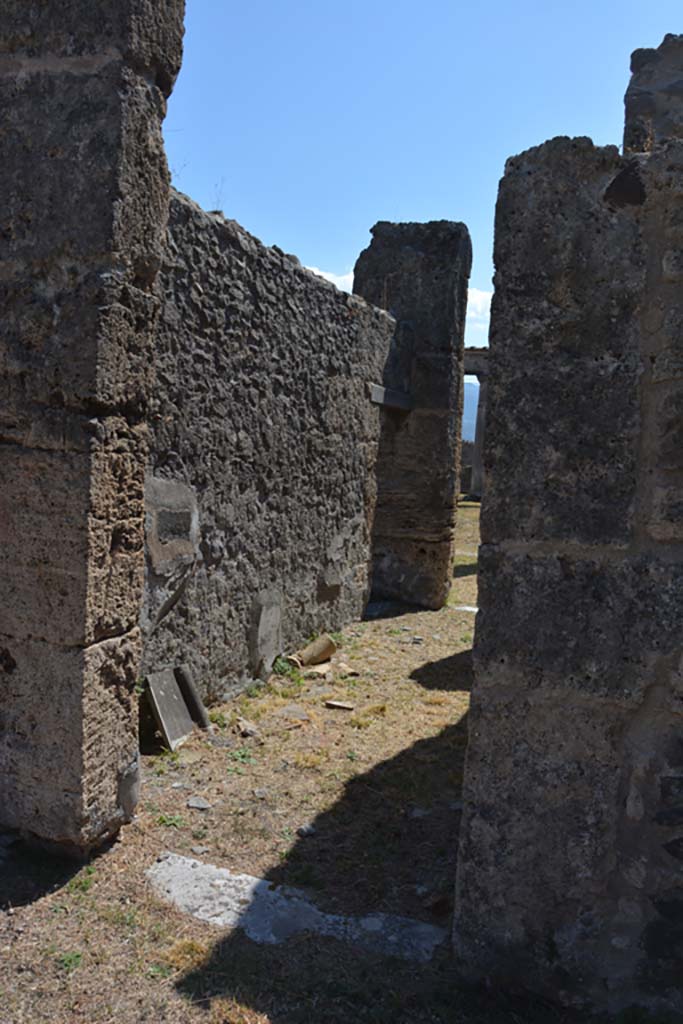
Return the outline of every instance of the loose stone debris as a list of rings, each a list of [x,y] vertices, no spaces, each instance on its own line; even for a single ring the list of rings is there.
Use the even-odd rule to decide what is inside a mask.
[[[378,913],[360,917],[341,916],[322,912],[310,901],[302,890],[286,887],[272,887],[269,882],[246,874],[239,874],[172,853],[161,856],[146,874],[158,895],[182,911],[217,927],[241,928],[252,941],[261,944],[279,944],[302,932],[312,932],[348,943],[371,952],[424,963],[432,958],[436,950],[448,937],[447,929],[406,918]]]
[[[210,810],[212,806],[208,801],[201,797],[193,796],[188,799],[187,806],[190,809],[205,811]]]

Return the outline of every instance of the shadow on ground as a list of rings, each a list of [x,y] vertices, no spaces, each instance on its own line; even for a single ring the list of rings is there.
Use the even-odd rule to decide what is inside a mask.
[[[424,611],[422,607],[415,605],[392,599],[373,598],[366,607],[365,613],[363,617],[363,621],[368,621],[399,618],[404,615],[408,615],[418,613]]]
[[[472,688],[473,678],[472,651],[466,650],[434,662],[427,662],[412,672],[409,677],[428,689],[465,691],[470,692]]]
[[[478,572],[478,566],[477,562],[470,564],[463,564],[454,566],[453,573],[453,578],[463,578],[469,576],[476,576]]]
[[[321,910],[354,916],[374,911],[406,916],[450,929],[467,728],[465,717],[431,738],[423,740],[349,781],[339,802],[313,820],[314,833],[298,841],[284,862],[274,866],[265,876],[274,884],[305,888]],[[447,942],[427,965],[372,954],[331,939],[311,934],[292,938],[278,946],[256,945],[238,929],[216,944],[205,961],[176,984],[183,997],[212,1012],[211,1020],[235,1021],[236,1004],[266,1015],[271,1024],[308,1024],[311,1020],[334,1024],[503,1024],[548,1024],[568,1019],[546,1006],[532,1007],[527,1000],[484,998],[459,988]],[[445,678],[449,689],[468,689],[472,678],[469,652],[426,665],[412,676],[431,688]]]
[[[54,850],[47,850],[24,841],[14,835],[0,834],[0,911],[6,911],[11,908],[27,905],[67,884],[74,875],[83,868],[82,862],[55,854]]]

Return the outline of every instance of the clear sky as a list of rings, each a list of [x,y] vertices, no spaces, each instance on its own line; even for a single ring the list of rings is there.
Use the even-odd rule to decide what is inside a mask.
[[[221,209],[258,237],[341,279],[348,275],[376,220],[463,220],[470,229],[474,249],[468,344],[485,344],[487,295],[491,292],[493,219],[497,187],[507,157],[556,135],[589,135],[597,144],[620,144],[630,52],[640,46],[658,46],[666,32],[683,32],[682,0],[504,0],[347,0],[342,4],[321,0],[187,0],[184,66],[170,102],[165,134],[174,184],[208,209]]]

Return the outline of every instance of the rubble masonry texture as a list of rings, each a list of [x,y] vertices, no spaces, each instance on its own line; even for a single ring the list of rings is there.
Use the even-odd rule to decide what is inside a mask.
[[[312,633],[341,626],[363,615],[369,592],[370,535],[375,504],[375,468],[380,430],[380,410],[369,401],[369,384],[380,382],[396,328],[392,318],[301,267],[296,258],[264,246],[233,221],[205,212],[185,197],[173,192],[166,251],[161,274],[163,304],[156,344],[156,381],[150,403],[151,444],[147,494],[147,580],[143,618],[146,668],[187,661],[206,697],[225,696],[269,671],[274,657]]]

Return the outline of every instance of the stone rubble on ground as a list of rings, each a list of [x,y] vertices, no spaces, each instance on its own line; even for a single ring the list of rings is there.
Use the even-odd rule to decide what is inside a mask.
[[[205,799],[199,796],[193,796],[188,799],[187,804],[188,808],[197,810],[206,811],[211,809],[212,805]]]

